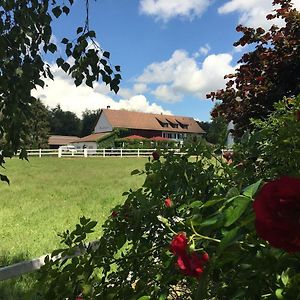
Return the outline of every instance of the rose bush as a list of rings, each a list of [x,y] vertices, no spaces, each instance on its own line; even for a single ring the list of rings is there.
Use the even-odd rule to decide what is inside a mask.
[[[300,252],[300,178],[289,177],[285,176],[265,184],[255,199],[253,206],[256,214],[256,229],[259,236],[269,242],[274,247],[283,249],[289,252]]]
[[[95,244],[88,244],[85,239],[97,224],[83,217],[73,231],[66,231],[61,235],[64,246],[51,255],[60,255],[65,259],[47,258],[40,280],[44,299],[72,299],[81,294],[84,299],[137,299],[141,300],[156,299],[295,299],[300,295],[300,258],[298,250],[299,192],[298,183],[300,176],[299,158],[300,144],[300,124],[295,116],[300,107],[300,97],[290,100],[286,99],[276,105],[276,111],[263,121],[255,121],[256,131],[248,134],[234,149],[233,163],[228,165],[218,153],[203,141],[183,149],[180,155],[171,152],[162,154],[159,160],[153,159],[145,164],[144,170],[134,170],[133,175],[145,174],[145,182],[141,188],[124,193],[124,204],[113,208],[113,215],[109,216],[102,228],[102,235]],[[173,202],[171,208],[165,203],[168,198]],[[79,248],[82,255],[73,256]]]

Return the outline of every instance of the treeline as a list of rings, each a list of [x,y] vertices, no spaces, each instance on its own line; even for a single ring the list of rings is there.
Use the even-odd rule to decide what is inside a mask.
[[[85,110],[82,115],[81,119],[76,116],[76,114],[70,111],[65,111],[61,109],[60,104],[53,108],[46,107],[38,98],[31,106],[32,110],[31,118],[27,122],[24,129],[24,134],[22,140],[26,147],[31,148],[43,148],[48,146],[48,139],[49,135],[57,135],[76,136],[80,137],[88,135],[92,132],[99,116],[100,110]]]

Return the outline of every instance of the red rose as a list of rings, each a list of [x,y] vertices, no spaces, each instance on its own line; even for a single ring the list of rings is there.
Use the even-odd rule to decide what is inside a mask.
[[[155,160],[159,160],[160,156],[160,154],[156,151],[155,150],[152,154],[153,159]]]
[[[172,207],[173,205],[173,203],[171,199],[170,198],[166,198],[168,199],[165,199],[165,206],[168,207]]]
[[[231,160],[232,160],[233,156],[233,152],[231,151],[224,151],[223,154],[224,159],[225,158],[227,162]]]
[[[269,242],[270,245],[274,247],[283,249],[289,252],[296,252],[300,251],[300,179],[285,176],[265,184],[255,199],[253,206],[256,216],[256,230],[258,235],[263,239]]]
[[[201,257],[201,261],[204,263],[208,262],[209,260],[209,256],[207,252],[204,252]]]
[[[114,211],[113,211],[111,215],[113,218],[117,217],[118,216],[118,212]]]
[[[178,255],[185,253],[187,248],[188,242],[186,235],[184,233],[180,233],[176,235],[171,242],[170,246],[170,250],[173,254]]]
[[[190,276],[198,278],[203,272],[203,265],[197,254],[194,252],[190,254],[184,253],[182,253],[177,259],[177,265],[181,271],[184,275]]]

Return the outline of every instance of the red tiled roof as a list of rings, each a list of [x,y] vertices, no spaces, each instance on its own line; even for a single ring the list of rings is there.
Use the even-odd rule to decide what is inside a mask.
[[[112,133],[110,132],[105,132],[103,133],[97,133],[91,134],[87,136],[81,138],[77,138],[77,139],[72,141],[73,143],[84,142],[95,142],[100,138],[106,135]]]
[[[51,145],[66,145],[79,138],[76,136],[70,136],[54,135],[50,135],[48,139],[48,144]]]
[[[149,139],[155,141],[170,140],[170,139],[164,137],[158,136],[156,136]]]
[[[134,129],[153,130],[170,132],[189,133],[205,133],[204,131],[193,118],[189,117],[178,116],[157,114],[145,113],[122,110],[103,109],[101,113],[103,113],[106,118],[113,128],[125,128]],[[168,124],[168,127],[163,127],[163,124]],[[173,124],[177,124],[178,127],[172,127]],[[189,127],[187,128],[183,128],[182,125]]]
[[[137,135],[133,135],[125,137],[122,139],[147,139],[147,138]]]

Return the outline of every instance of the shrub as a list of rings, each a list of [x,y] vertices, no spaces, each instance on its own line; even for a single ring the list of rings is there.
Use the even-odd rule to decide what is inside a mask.
[[[147,174],[143,186],[135,191],[124,192],[126,199],[123,205],[116,206],[103,226],[103,233],[95,249],[85,244],[86,236],[97,223],[83,217],[73,231],[67,231],[61,235],[65,248],[55,251],[53,255],[61,254],[65,259],[48,259],[42,274],[42,282],[46,299],[67,297],[71,299],[83,293],[83,299],[258,299],[298,299],[300,293],[299,276],[300,265],[299,248],[299,233],[300,197],[297,191],[300,174],[298,155],[300,149],[299,140],[299,98],[285,100],[277,105],[274,114],[264,121],[253,121],[257,130],[248,134],[248,138],[235,148],[233,161],[230,165],[203,142],[188,146],[180,156],[170,152],[148,162],[143,170],[133,170],[132,175]],[[294,184],[279,191],[277,182],[283,183],[285,176],[292,176]],[[73,256],[75,249],[80,249],[82,256]],[[282,224],[276,224],[276,215]]]

